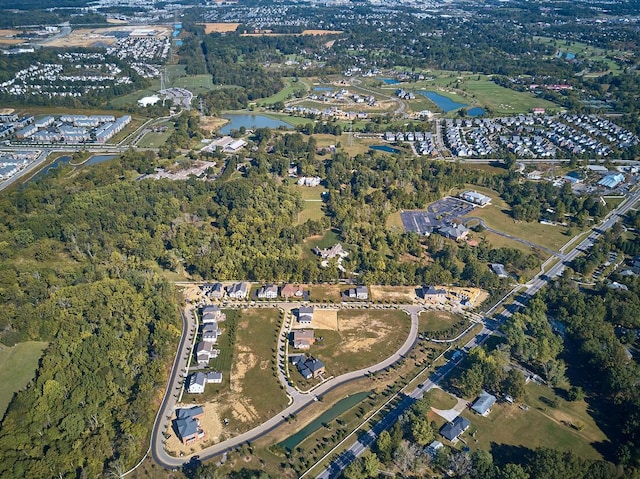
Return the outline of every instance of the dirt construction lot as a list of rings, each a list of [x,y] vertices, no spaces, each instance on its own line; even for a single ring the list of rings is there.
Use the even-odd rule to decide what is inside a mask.
[[[417,286],[383,286],[373,285],[369,287],[371,295],[371,299],[374,301],[388,301],[400,303],[413,303],[416,298],[416,292]]]
[[[170,436],[166,443],[166,448],[168,452],[177,456],[181,453],[187,455],[199,450],[206,446],[220,442],[220,436],[222,432],[222,423],[218,414],[219,406],[213,403],[209,403],[202,405],[204,413],[200,420],[200,425],[206,434],[204,438],[199,441],[186,446],[179,440],[171,425],[167,431]],[[193,406],[190,404],[184,404],[179,407],[189,408]]]
[[[205,23],[204,25],[206,34],[214,33],[220,33],[231,32],[236,31],[240,23]]]
[[[338,310],[331,310],[315,308],[313,316],[312,328],[319,329],[338,331]],[[300,325],[294,320],[293,329],[306,329],[309,327]]]

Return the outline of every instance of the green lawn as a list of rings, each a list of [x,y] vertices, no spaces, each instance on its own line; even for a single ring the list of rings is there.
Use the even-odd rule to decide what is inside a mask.
[[[543,225],[537,222],[527,222],[514,220],[510,215],[511,208],[505,201],[501,199],[498,192],[492,190],[471,185],[468,187],[491,197],[492,199],[491,205],[481,208],[474,209],[468,216],[482,218],[488,226],[498,231],[512,235],[519,238],[524,239],[538,245],[550,248],[557,251],[562,246],[570,239],[566,234],[567,228],[560,226]]]
[[[113,107],[118,108],[122,108],[131,105],[137,104],[137,101],[146,96],[150,96],[156,94],[160,88],[160,79],[155,79],[151,81],[151,85],[149,88],[142,90],[138,90],[129,94],[118,97],[112,100],[110,103]]]
[[[207,74],[202,74],[200,75],[193,75],[177,78],[172,82],[172,86],[184,88],[189,90],[195,95],[212,90],[214,87],[212,80],[212,76]]]
[[[338,231],[333,229],[328,231],[322,236],[316,236],[310,237],[305,240],[303,244],[303,256],[309,258],[315,256],[312,251],[316,246],[322,249],[324,248],[328,248],[340,242]]]
[[[404,312],[396,310],[339,310],[338,315],[339,331],[321,330],[316,331],[316,337],[323,337],[323,341],[318,341],[311,347],[311,353],[325,362],[327,374],[336,376],[373,365],[392,355],[405,341],[410,328],[409,316]]]
[[[23,388],[33,379],[40,359],[48,343],[41,342],[30,341],[19,343],[12,347],[2,347],[0,350],[0,382],[3,386],[0,389],[0,417],[3,416],[14,394]]]
[[[304,83],[300,81],[295,82],[290,78],[283,78],[285,83],[285,87],[277,93],[269,97],[264,98],[258,101],[261,105],[271,105],[277,102],[283,102],[291,98],[294,92],[301,89],[305,90],[309,87]]]
[[[478,76],[463,80],[458,87],[468,96],[467,101],[488,108],[495,114],[524,113],[529,112],[534,108],[545,108],[549,109],[558,108],[556,104],[536,97],[533,93],[527,92],[518,92],[498,85],[486,77],[477,80]]]
[[[419,316],[419,330],[422,332],[427,332],[442,331],[450,328],[462,319],[462,317],[448,311],[439,311],[429,310],[422,312]]]
[[[593,420],[586,412],[586,404],[582,402],[573,404],[559,400],[558,408],[553,408],[538,400],[540,396],[551,398],[555,397],[552,390],[547,387],[529,383],[526,387],[526,403],[530,409],[524,410],[515,405],[504,403],[496,404],[488,417],[482,417],[469,410],[464,411],[463,415],[471,421],[472,425],[464,437],[470,448],[491,450],[491,444],[521,446],[531,449],[545,447],[565,451],[569,450],[586,459],[602,459],[600,454],[592,445],[607,440],[606,436],[598,429]],[[583,427],[581,431],[574,426]]]
[[[308,220],[320,220],[324,216],[324,212],[322,208],[323,204],[321,201],[306,201],[304,208],[298,215],[298,224],[302,224]]]
[[[138,146],[144,148],[156,148],[163,145],[175,129],[171,122],[167,122],[163,124],[168,127],[165,132],[149,132],[139,141]]]
[[[457,400],[447,392],[439,388],[434,388],[427,393],[429,398],[431,402],[431,406],[437,409],[443,410],[447,410],[453,408],[457,404]]]

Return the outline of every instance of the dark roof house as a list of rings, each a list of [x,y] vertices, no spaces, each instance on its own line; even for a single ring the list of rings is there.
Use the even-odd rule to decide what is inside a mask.
[[[446,424],[440,429],[440,434],[448,440],[453,442],[465,431],[469,428],[471,424],[469,420],[461,416],[457,416],[453,421]]]

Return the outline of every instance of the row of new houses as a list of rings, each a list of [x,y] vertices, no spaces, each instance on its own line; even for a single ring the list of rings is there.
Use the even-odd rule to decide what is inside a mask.
[[[17,140],[29,140],[46,143],[63,141],[69,143],[79,143],[91,141],[98,143],[104,143],[120,131],[131,122],[131,116],[125,115],[116,119],[110,115],[96,115],[92,116],[76,115],[61,115],[58,120],[52,116],[48,116],[38,119],[15,132]]]
[[[225,288],[221,283],[206,283],[201,286],[201,289],[205,295],[212,299],[222,299],[226,296],[233,299],[247,299],[250,288],[249,283],[243,282],[231,284]],[[287,284],[280,288],[275,285],[271,284],[260,287],[257,292],[258,299],[275,299],[279,295],[284,298],[294,298],[292,297],[302,298],[304,294],[303,288],[299,285]]]

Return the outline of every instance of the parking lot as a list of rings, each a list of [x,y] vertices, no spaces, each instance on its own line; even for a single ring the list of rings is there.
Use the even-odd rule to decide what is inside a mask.
[[[429,205],[426,210],[420,211],[411,211],[401,212],[401,217],[403,225],[406,231],[412,231],[423,235],[430,233],[443,226],[448,225],[458,218],[466,215],[474,209],[474,205],[452,197],[445,197]]]

